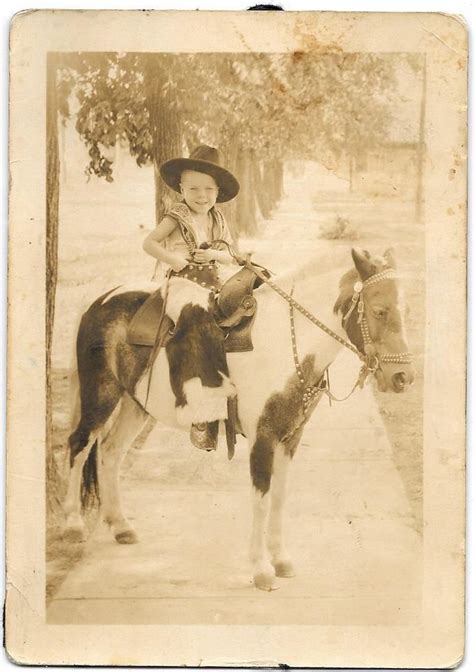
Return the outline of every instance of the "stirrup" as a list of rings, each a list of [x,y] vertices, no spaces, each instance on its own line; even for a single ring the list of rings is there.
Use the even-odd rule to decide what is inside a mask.
[[[218,437],[219,421],[211,421],[213,422],[196,423],[191,425],[190,436],[191,443],[196,447],[202,450],[211,451],[216,450]]]

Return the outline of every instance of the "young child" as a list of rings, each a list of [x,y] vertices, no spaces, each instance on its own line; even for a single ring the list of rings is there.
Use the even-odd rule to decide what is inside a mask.
[[[166,312],[176,325],[174,338],[167,347],[171,384],[176,397],[176,408],[179,423],[192,425],[191,440],[197,447],[209,450],[215,449],[217,444],[218,421],[227,418],[227,398],[235,393],[229,379],[221,332],[208,311],[210,293],[219,287],[219,266],[231,264],[233,260],[225,244],[212,242],[219,240],[232,241],[224,216],[214,205],[232,200],[239,192],[239,184],[236,178],[222,166],[218,150],[203,144],[192,152],[189,158],[172,159],[161,166],[160,173],[166,184],[181,195],[182,201],[175,204],[144,242],[143,249],[168,268],[166,293]],[[195,361],[190,361],[191,353],[195,353]],[[189,305],[195,308],[190,314]]]

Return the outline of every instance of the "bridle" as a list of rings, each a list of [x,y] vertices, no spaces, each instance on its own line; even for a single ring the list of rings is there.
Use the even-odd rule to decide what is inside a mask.
[[[342,322],[343,326],[347,331],[347,324],[352,313],[357,308],[358,317],[357,322],[360,326],[363,341],[364,353],[366,357],[369,370],[373,372],[380,368],[380,363],[405,363],[409,364],[413,361],[413,357],[411,353],[403,352],[405,353],[377,354],[375,346],[371,337],[367,321],[364,301],[363,290],[368,286],[383,280],[393,279],[397,279],[398,277],[393,268],[388,268],[371,276],[364,281],[357,281],[354,285],[350,308],[343,317]]]
[[[371,276],[363,281],[359,280],[354,283],[350,307],[342,318],[342,325],[346,329],[351,314],[356,310],[358,315],[357,322],[360,326],[363,343],[363,352],[350,341],[343,338],[318,319],[296,300],[270,279],[270,271],[262,266],[253,263],[249,257],[240,257],[225,240],[217,240],[212,243],[225,243],[231,255],[241,266],[245,266],[254,272],[261,281],[268,285],[290,305],[290,323],[293,357],[296,371],[302,390],[304,416],[319,398],[322,393],[328,394],[329,400],[343,401],[350,397],[357,387],[362,389],[368,377],[376,373],[381,368],[380,363],[397,364],[410,364],[413,360],[413,355],[408,352],[385,354],[379,354],[371,337],[366,316],[364,296],[364,289],[368,286],[384,280],[399,278],[394,269],[389,267]],[[307,385],[299,359],[297,350],[294,317],[295,309],[324,332],[330,336],[346,348],[358,356],[362,363],[357,380],[348,395],[341,399],[335,397],[330,390],[328,368],[323,374],[320,380],[314,385]]]
[[[305,414],[322,393],[326,393],[331,401],[343,401],[348,399],[357,388],[363,388],[367,378],[381,368],[380,363],[410,363],[414,360],[412,354],[407,352],[386,354],[377,353],[376,347],[371,337],[366,317],[363,291],[367,286],[383,280],[398,278],[393,268],[387,268],[363,281],[357,281],[354,285],[350,308],[343,317],[342,322],[345,329],[352,312],[356,309],[358,314],[357,322],[360,326],[363,342],[363,353],[351,342],[343,338],[328,327],[294,299],[291,294],[287,293],[264,274],[260,267],[247,260],[243,263],[290,304],[290,325],[293,356],[295,367],[303,394],[303,409]],[[348,395],[341,399],[334,396],[330,390],[328,368],[316,385],[307,385],[297,352],[294,313],[295,309],[323,331],[349,350],[358,356],[362,363],[357,380]]]

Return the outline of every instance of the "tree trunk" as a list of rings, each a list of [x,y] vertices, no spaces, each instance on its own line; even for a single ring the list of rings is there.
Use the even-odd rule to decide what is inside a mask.
[[[263,170],[263,188],[267,196],[270,212],[272,212],[278,204],[283,194],[283,167],[281,161],[275,159],[264,161]]]
[[[276,204],[279,204],[284,194],[283,187],[284,186],[283,179],[284,179],[283,162],[280,160],[275,160],[276,184]]]
[[[416,222],[421,223],[423,219],[423,179],[424,159],[426,103],[426,79],[427,75],[426,70],[426,56],[425,54],[422,75],[422,92],[420,104],[419,129],[418,145],[417,150],[417,176],[416,201],[415,218]]]
[[[264,219],[269,219],[271,215],[271,211],[269,197],[264,184],[261,165],[255,155],[255,153],[252,149],[251,159],[252,157],[253,178],[256,198],[261,214]]]
[[[251,236],[255,235],[257,231],[255,190],[253,176],[253,169],[250,151],[247,149],[240,152],[237,162],[237,168],[236,175],[240,183],[240,192],[236,204],[236,214],[235,218],[237,233]]]
[[[146,103],[150,119],[150,129],[153,140],[153,152],[155,183],[155,217],[157,225],[161,220],[165,212],[178,198],[178,194],[165,185],[159,174],[159,168],[164,161],[183,155],[183,140],[181,122],[175,101],[170,89],[164,91],[166,64],[161,67],[153,56],[146,56],[144,69],[145,81]],[[160,54],[160,59],[164,58]]]
[[[197,146],[201,144],[197,133],[187,128],[184,134],[184,140],[187,150],[189,155]]]
[[[47,503],[50,509],[55,502],[58,483],[58,471],[53,452],[52,397],[52,381],[51,358],[55,309],[55,298],[57,281],[58,249],[59,198],[60,188],[60,170],[58,132],[58,115],[56,82],[58,63],[58,55],[50,52],[47,57],[47,98],[46,121],[47,129],[46,220],[46,438],[47,448],[46,455],[47,491]]]
[[[240,150],[237,140],[237,134],[233,134],[226,144],[220,147],[225,167],[238,178],[238,158]],[[238,242],[239,232],[237,226],[237,213],[238,203],[242,192],[240,191],[238,196],[230,202],[218,205],[223,212],[225,217],[235,246],[238,247]]]
[[[66,139],[67,127],[64,119],[59,125],[60,133],[60,171],[61,183],[65,186],[67,183],[67,174],[66,151]]]

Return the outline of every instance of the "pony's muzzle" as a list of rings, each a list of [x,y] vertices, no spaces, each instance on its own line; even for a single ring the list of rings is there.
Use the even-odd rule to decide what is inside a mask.
[[[413,381],[413,375],[403,371],[395,373],[392,377],[392,386],[394,391],[398,393],[403,392],[409,384],[410,385]]]

